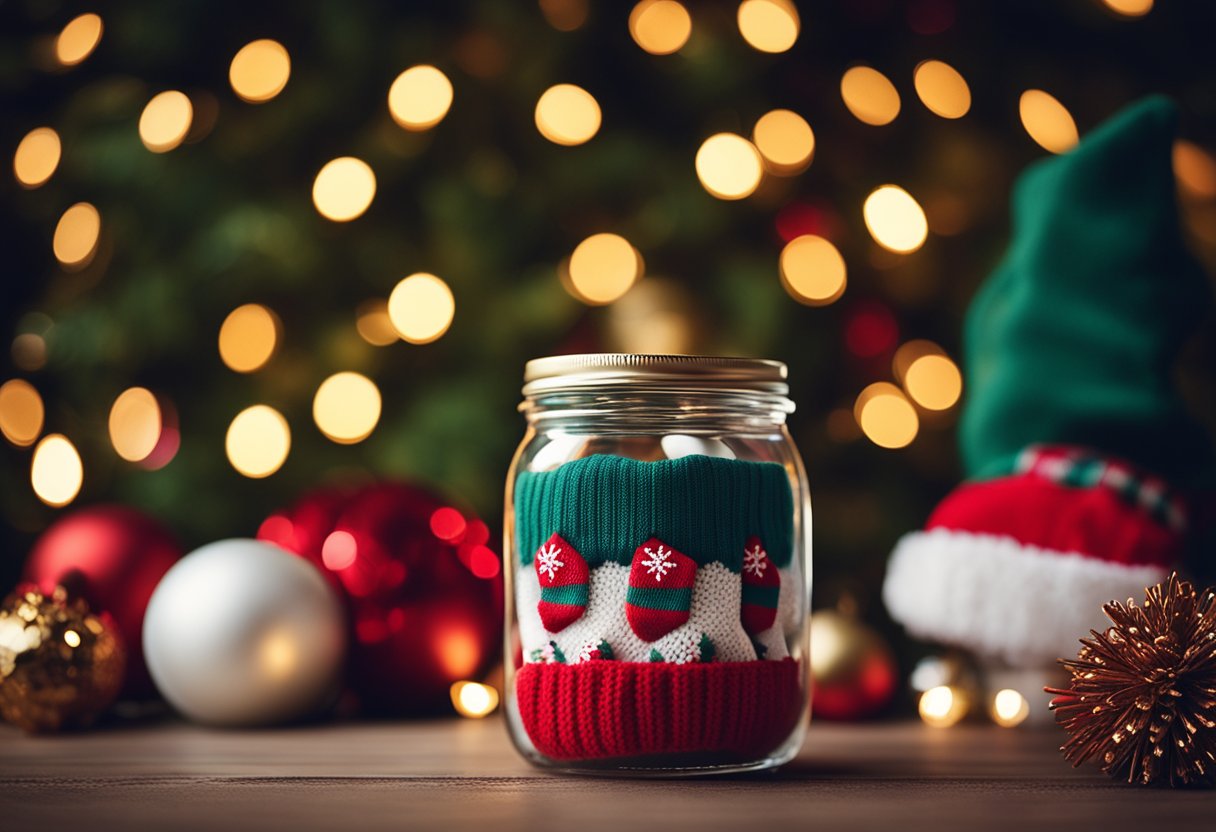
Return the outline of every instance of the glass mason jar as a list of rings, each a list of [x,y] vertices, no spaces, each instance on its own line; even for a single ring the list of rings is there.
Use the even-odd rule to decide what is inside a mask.
[[[794,406],[787,396],[786,366],[776,361],[669,355],[593,354],[543,358],[527,363],[521,407],[528,427],[508,474],[505,505],[506,621],[506,710],[512,739],[520,753],[536,765],[576,772],[667,776],[773,768],[793,758],[801,744],[807,723],[811,512],[805,470],[784,423]]]

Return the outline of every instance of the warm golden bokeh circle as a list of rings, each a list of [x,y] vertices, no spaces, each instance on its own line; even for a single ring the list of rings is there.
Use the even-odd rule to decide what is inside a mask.
[[[635,42],[646,52],[656,55],[667,55],[676,52],[686,44],[692,32],[692,19],[686,7],[675,0],[642,0],[634,6],[629,17],[629,30]]]
[[[730,133],[720,133],[707,138],[702,144],[695,157],[695,169],[702,186],[712,195],[720,199],[735,200],[744,198],[753,193],[760,184],[763,174],[763,163],[759,152],[753,144],[744,137]]]
[[[57,38],[55,47],[56,57],[63,66],[77,65],[90,55],[99,43],[103,32],[103,22],[99,15],[92,13],[86,13],[75,18],[66,25]]]
[[[932,112],[944,118],[953,119],[962,118],[971,108],[971,94],[969,86],[961,74],[950,65],[938,60],[927,60],[920,63],[914,71],[914,86],[918,96],[924,105]]]
[[[1032,89],[1024,92],[1019,99],[1019,113],[1023,126],[1032,139],[1044,149],[1057,154],[1070,150],[1080,139],[1074,119],[1061,102],[1043,90]]]
[[[842,296],[846,288],[847,272],[845,262],[838,249],[830,241],[815,235],[802,235],[789,242],[781,252],[779,264],[783,285],[793,298],[809,306],[821,306],[830,304]]]
[[[613,302],[625,294],[642,274],[642,262],[639,253],[624,237],[610,233],[599,233],[586,238],[574,249],[568,264],[569,275],[575,297],[590,305],[603,305]]]
[[[380,392],[375,383],[365,376],[352,372],[341,372],[327,378],[318,388],[313,400],[313,415],[315,423],[326,437],[340,444],[354,444],[368,437],[374,429],[380,417],[382,404]]]
[[[777,109],[767,113],[758,120],[753,130],[753,142],[771,172],[780,175],[790,175],[801,171],[810,164],[815,146],[814,134],[806,120],[796,113],[786,109]]]
[[[259,304],[245,304],[233,310],[225,319],[221,326],[218,339],[219,354],[225,365],[236,372],[249,373],[258,370],[270,360],[277,348],[281,327],[279,319],[272,310]]]
[[[355,157],[339,157],[325,164],[315,178],[312,193],[314,205],[319,213],[326,218],[336,222],[345,222],[353,220],[362,215],[370,205],[376,193],[376,181],[374,173],[367,163]]]
[[[865,388],[859,395],[854,406],[854,416],[864,435],[876,445],[889,449],[897,449],[909,445],[915,438],[919,429],[919,420],[915,409],[900,389],[889,382],[877,382]]]
[[[1140,17],[1149,13],[1154,5],[1154,0],[1101,0],[1105,5],[1113,11],[1121,15],[1128,17]]]
[[[78,494],[83,484],[83,465],[77,449],[68,438],[60,434],[49,434],[40,441],[35,449],[31,464],[31,483],[34,491],[40,500],[53,507],[62,507],[72,502]]]
[[[390,113],[397,124],[408,130],[417,131],[428,129],[438,124],[446,115],[453,101],[453,87],[447,76],[438,68],[428,65],[418,65],[405,70],[393,81],[388,96],[388,104]]]
[[[601,110],[595,98],[584,89],[572,84],[558,84],[547,89],[540,97],[535,109],[535,123],[540,133],[548,140],[560,145],[571,146],[582,144],[594,137],[601,125]]]
[[[54,173],[60,161],[62,150],[60,137],[56,131],[49,127],[40,127],[32,130],[23,137],[15,152],[13,165],[16,178],[23,187],[34,188],[44,184]]]
[[[900,97],[894,85],[884,74],[869,66],[855,66],[845,72],[841,81],[841,96],[846,106],[855,117],[864,123],[876,126],[886,125],[893,121],[899,114],[901,107]]]
[[[948,357],[943,354],[928,354],[915,359],[905,371],[903,383],[911,399],[926,410],[945,410],[955,405],[961,396],[962,390],[962,376],[956,364]]]
[[[740,33],[748,44],[759,51],[769,53],[782,53],[793,47],[800,33],[800,19],[794,4],[788,0],[743,0],[738,7],[736,19]]]
[[[100,235],[100,213],[91,203],[81,202],[69,207],[61,217],[54,232],[52,244],[54,255],[61,264],[69,268],[83,268],[91,261],[96,251]]]
[[[915,251],[923,245],[927,237],[928,229],[927,218],[919,204],[906,190],[894,185],[884,185],[874,190],[867,198],[863,206],[863,217],[868,230],[879,245],[893,252],[905,254]]]
[[[231,423],[226,435],[225,448],[228,460],[238,472],[250,478],[264,478],[276,472],[286,460],[290,450],[291,439],[289,426],[285,418],[275,409],[266,405],[254,405],[238,413]]]
[[[141,141],[151,152],[162,153],[167,152],[179,146],[188,134],[193,120],[193,107],[188,97],[180,91],[170,90],[155,95],[145,107],[140,118],[138,128]]]
[[[439,277],[426,273],[417,273],[400,281],[390,295],[388,302],[388,312],[391,323],[401,338],[412,344],[426,344],[439,339],[450,327],[454,317],[455,307],[454,297],[448,285]]]
[[[126,390],[117,397],[110,411],[108,424],[111,441],[116,452],[122,459],[133,462],[143,461],[154,451],[160,439],[163,421],[160,406],[154,394],[142,387],[134,387]]]
[[[248,43],[238,51],[231,61],[229,69],[229,81],[235,93],[243,100],[250,103],[263,103],[276,97],[285,87],[290,77],[291,63],[289,54],[282,44],[272,39],[260,39]]]
[[[31,384],[23,379],[10,379],[0,386],[0,431],[9,442],[20,447],[28,446],[34,443],[40,434],[43,426],[45,411],[41,396]]]

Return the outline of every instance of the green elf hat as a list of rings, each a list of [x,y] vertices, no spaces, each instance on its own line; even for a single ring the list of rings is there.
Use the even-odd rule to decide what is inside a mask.
[[[1184,247],[1179,227],[1171,162],[1176,116],[1172,102],[1156,96],[1133,105],[1090,134],[1072,152],[1036,163],[1018,180],[1012,200],[1013,238],[1007,255],[976,296],[965,320],[965,362],[968,390],[959,433],[968,480],[940,503],[923,530],[904,536],[892,554],[883,592],[890,614],[916,636],[963,647],[1014,666],[1039,668],[1075,651],[1076,639],[1100,624],[1102,603],[1134,595],[1161,579],[1179,559],[1190,519],[1183,493],[1209,482],[1216,465],[1209,438],[1187,414],[1170,381],[1175,357],[1212,302],[1204,272]]]

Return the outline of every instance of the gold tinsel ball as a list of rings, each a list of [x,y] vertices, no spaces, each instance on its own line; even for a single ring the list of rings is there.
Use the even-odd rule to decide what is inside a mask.
[[[1061,751],[1075,766],[1092,759],[1111,777],[1141,785],[1216,786],[1216,591],[1210,588],[1198,593],[1190,583],[1172,575],[1163,583],[1147,589],[1144,605],[1111,603],[1103,608],[1113,626],[1081,640],[1082,647],[1076,660],[1060,660],[1072,678],[1068,689],[1047,688],[1057,698],[1051,703],[1058,722],[1069,735]]]
[[[7,597],[0,609],[0,717],[30,732],[47,732],[88,725],[113,702],[121,687],[125,668],[125,649],[108,615],[91,613],[83,599],[70,599],[61,587],[50,597],[33,588],[22,588]]]

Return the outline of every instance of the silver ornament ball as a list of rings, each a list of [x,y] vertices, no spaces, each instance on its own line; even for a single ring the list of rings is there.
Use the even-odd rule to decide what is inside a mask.
[[[327,704],[337,691],[346,648],[346,629],[341,602],[319,571],[310,563],[271,544],[249,539],[227,539],[203,546],[180,560],[160,581],[149,602],[143,628],[143,646],[149,670],[160,692],[178,711],[194,721],[223,726],[268,725],[308,716]]]

